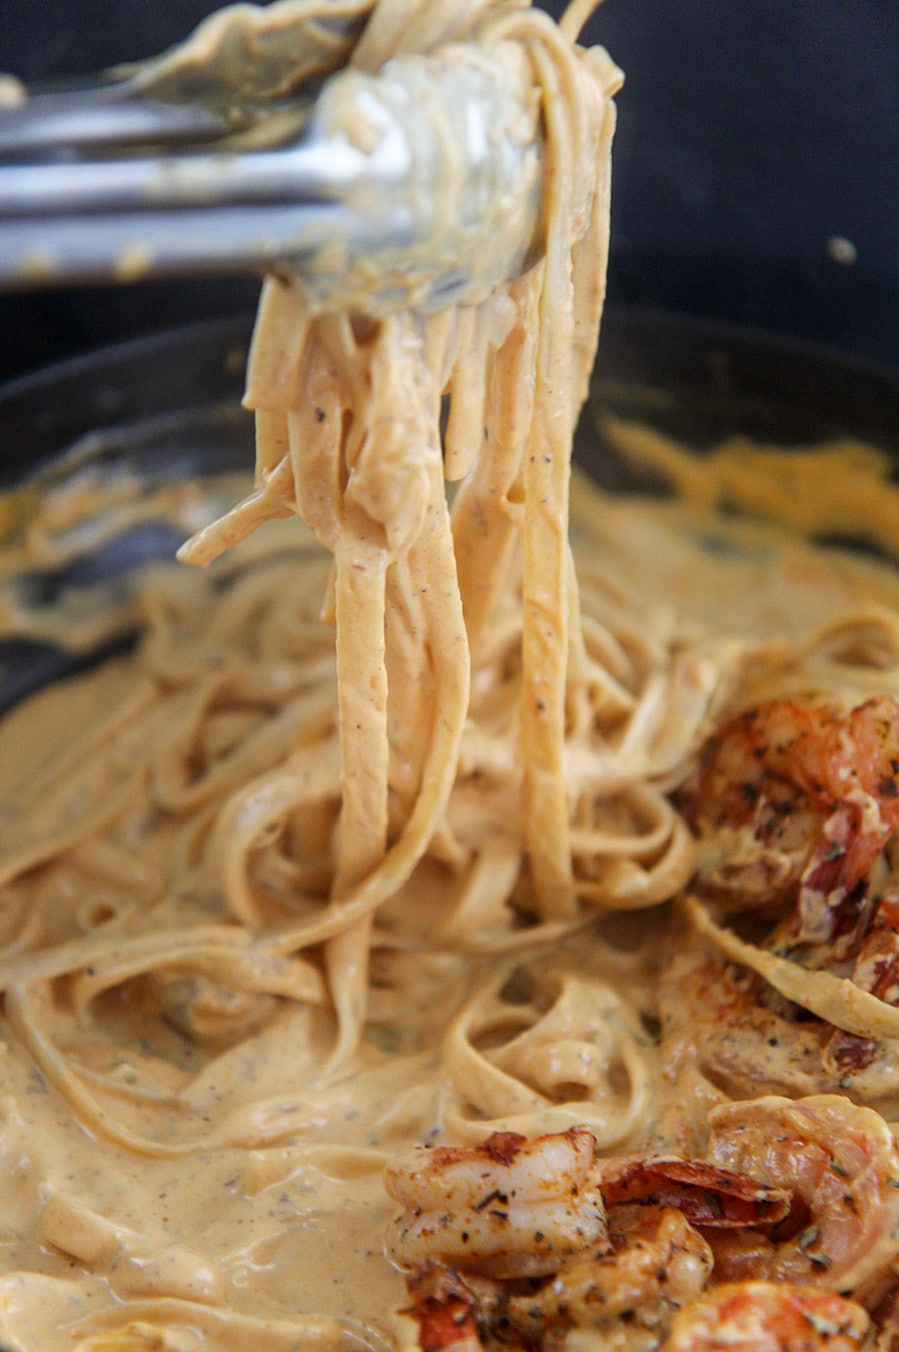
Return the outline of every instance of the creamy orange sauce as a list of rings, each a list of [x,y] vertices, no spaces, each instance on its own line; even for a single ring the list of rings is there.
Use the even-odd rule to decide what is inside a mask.
[[[444,865],[427,864],[383,916],[376,945],[372,1007],[364,1038],[350,1064],[323,1076],[335,1025],[307,972],[307,1003],[261,994],[228,1000],[222,985],[202,989],[173,962],[166,982],[127,973],[134,947],[199,924],[224,936],[203,866],[173,856],[174,828],[154,817],[152,784],[191,702],[190,684],[213,686],[223,653],[258,688],[262,670],[289,687],[287,660],[276,648],[246,665],[279,577],[304,566],[318,588],[280,608],[271,632],[282,633],[286,617],[320,639],[319,660],[328,667],[327,634],[315,618],[325,577],[314,551],[283,559],[287,525],[237,559],[238,584],[217,597],[214,582],[155,567],[127,604],[177,626],[160,668],[160,628],[135,656],[40,693],[4,719],[0,732],[1,868],[7,877],[30,838],[64,842],[81,815],[122,813],[104,848],[62,842],[5,886],[0,976],[8,993],[2,1059],[2,1340],[9,1348],[103,1347],[109,1329],[135,1328],[139,1346],[193,1347],[195,1338],[226,1347],[352,1341],[356,1320],[368,1341],[392,1334],[404,1299],[402,1279],[383,1255],[382,1238],[393,1209],[381,1182],[385,1161],[419,1140],[480,1138],[484,1123],[511,1122],[537,1132],[577,1118],[590,1122],[610,1150],[638,1148],[671,1118],[664,1081],[639,1016],[653,1014],[658,921],[618,936],[594,921],[588,944],[507,931],[497,955],[478,958],[421,898],[452,908],[458,884]],[[594,590],[609,592],[608,615],[625,643],[629,624],[646,641],[688,643],[724,684],[756,681],[763,661],[771,678],[790,684],[790,662],[816,629],[895,610],[897,583],[891,566],[812,544],[765,523],[725,522],[701,507],[610,499],[586,490],[576,495],[573,513],[585,611],[597,613]],[[204,781],[263,723],[238,686],[228,704],[194,726],[181,791]],[[609,1064],[559,1096],[534,1057],[537,1046],[564,1058],[568,1038],[606,1041],[617,1026],[617,1091]],[[34,1038],[51,1040],[93,1105],[87,1116],[52,1067],[36,1065]],[[91,973],[126,961],[104,993],[90,994]],[[144,899],[120,921],[109,921],[126,892]],[[222,610],[230,604],[245,647],[241,659]],[[498,1057],[506,1079],[502,1092],[489,1088]],[[535,1045],[515,1045],[524,1026],[537,1030]],[[502,997],[497,974],[523,986]],[[551,969],[563,974],[567,995],[549,979]],[[887,685],[897,677],[880,667],[876,679]],[[503,1032],[488,1009],[505,1010]],[[640,603],[652,577],[652,603]]]

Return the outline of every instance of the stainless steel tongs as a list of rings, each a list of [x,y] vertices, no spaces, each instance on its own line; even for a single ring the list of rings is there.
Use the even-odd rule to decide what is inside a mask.
[[[246,117],[229,112],[227,92],[202,102],[165,97],[132,76],[66,94],[42,93],[0,110],[0,289],[260,269],[297,276],[316,307],[349,302],[376,314],[408,304],[425,310],[482,298],[497,282],[519,274],[539,244],[541,157],[538,114],[525,77],[507,53],[495,62],[459,46],[451,59],[400,55],[374,75],[344,70]]]

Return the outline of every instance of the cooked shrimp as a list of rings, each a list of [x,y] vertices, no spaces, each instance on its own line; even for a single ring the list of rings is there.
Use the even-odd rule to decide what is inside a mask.
[[[388,1255],[401,1267],[410,1268],[434,1258],[448,1265],[496,1277],[533,1276],[555,1272],[562,1262],[581,1251],[603,1252],[608,1246],[602,1198],[597,1186],[594,1159],[595,1139],[587,1129],[574,1127],[563,1133],[541,1136],[529,1142],[515,1132],[496,1132],[479,1146],[420,1148],[390,1166],[384,1181],[389,1194],[407,1209],[388,1232]]]
[[[427,1262],[407,1278],[407,1287],[413,1303],[408,1312],[415,1317],[419,1329],[418,1344],[422,1352],[478,1352],[482,1346],[475,1311],[481,1310],[482,1321],[488,1310],[490,1298],[455,1273],[438,1263]]]
[[[713,1086],[736,1098],[753,1098],[768,1092],[796,1097],[840,1091],[857,1102],[872,1105],[889,1118],[899,1116],[899,1042],[892,1038],[876,1042],[849,1034],[781,998],[760,976],[708,951],[699,939],[680,941],[676,957],[663,973],[659,990],[659,1007],[662,1023],[661,1059],[671,1072],[672,1119],[679,1123],[684,1116],[677,1076],[695,1066],[713,1093]],[[682,1142],[688,1151],[700,1150],[705,1138],[705,1114]],[[872,929],[871,948],[878,942]],[[671,1127],[667,1139],[677,1139]]]
[[[790,1194],[785,1188],[760,1183],[754,1179],[707,1162],[671,1156],[633,1156],[598,1161],[600,1191],[608,1212],[627,1203],[674,1208],[693,1224],[714,1228],[733,1228],[769,1224],[782,1220],[789,1212]]]
[[[892,896],[881,899],[873,916],[870,929],[859,947],[855,958],[852,979],[856,985],[892,1005],[899,1004],[899,899]],[[835,1076],[866,1069],[877,1059],[880,1043],[836,1028],[828,1040],[824,1055],[824,1064]]]
[[[597,1258],[574,1258],[552,1277],[496,1279],[450,1270],[440,1263],[428,1262],[406,1278],[423,1352],[477,1352],[478,1347],[517,1347],[547,1352],[564,1347],[573,1330],[587,1332],[605,1352],[652,1352],[664,1338],[673,1312],[702,1293],[713,1267],[712,1249],[703,1237],[674,1209],[624,1206],[616,1228],[616,1251]]]
[[[478,1352],[482,1347],[473,1313],[469,1305],[460,1298],[442,1304],[434,1301],[416,1312],[419,1328],[419,1346],[422,1352]]]
[[[640,1352],[657,1347],[665,1336],[674,1311],[696,1299],[704,1289],[712,1270],[713,1258],[709,1244],[678,1210],[628,1207],[628,1218],[617,1236],[621,1248],[597,1259],[577,1259],[536,1290],[510,1297],[506,1312],[507,1324],[531,1346],[560,1345],[569,1329],[589,1330],[607,1352]]]
[[[823,1047],[832,1027],[815,1020],[795,1024],[767,1001],[771,991],[756,974],[738,968],[720,956],[709,953],[698,939],[689,947],[681,945],[673,962],[666,968],[660,984],[659,1002],[662,1025],[662,1056],[666,1065],[676,1067],[682,1059],[696,1060],[701,1070],[733,1097],[752,1098],[766,1091],[800,1097],[834,1088],[834,1077],[825,1073],[821,1063]]]
[[[794,906],[793,936],[800,943],[824,943],[855,924],[854,913],[871,867],[899,824],[899,701],[886,695],[873,697],[846,713],[830,706],[778,699],[740,713],[707,742],[696,774],[681,794],[681,806],[700,839],[698,882],[724,901],[739,907],[764,907],[786,902]]]
[[[871,1311],[873,1321],[877,1330],[877,1336],[874,1345],[874,1352],[899,1352],[899,1289],[893,1289],[886,1299]]]
[[[794,1200],[790,1215],[766,1237],[756,1233],[722,1232],[710,1237],[715,1252],[716,1274],[725,1280],[748,1277],[816,1284],[845,1294],[871,1297],[889,1278],[899,1253],[899,1156],[891,1132],[880,1115],[836,1095],[820,1095],[794,1101],[772,1096],[753,1101],[718,1106],[709,1113],[709,1159],[720,1167],[749,1174],[762,1182],[790,1188]]]
[[[665,1336],[672,1312],[701,1293],[713,1269],[712,1247],[696,1227],[725,1228],[775,1225],[789,1213],[790,1192],[708,1162],[661,1155],[593,1160],[593,1136],[581,1127],[563,1134],[543,1136],[530,1143],[512,1133],[496,1133],[480,1147],[421,1150],[391,1169],[387,1190],[410,1209],[394,1228],[389,1243],[391,1255],[411,1270],[407,1282],[424,1352],[476,1352],[477,1345],[510,1344],[550,1352],[577,1329],[599,1339],[606,1352],[651,1352]],[[544,1229],[535,1234],[535,1214],[545,1226],[543,1207],[557,1210],[556,1235]],[[495,1210],[506,1216],[498,1225],[488,1217]],[[572,1215],[579,1233],[572,1243]],[[586,1220],[578,1208],[588,1206]]]
[[[663,1352],[824,1352],[860,1352],[870,1328],[870,1318],[861,1306],[830,1291],[788,1284],[753,1281],[722,1285],[708,1292],[675,1315]]]

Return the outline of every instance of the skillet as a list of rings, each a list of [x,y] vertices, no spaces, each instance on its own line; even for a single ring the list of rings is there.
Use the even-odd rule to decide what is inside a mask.
[[[803,342],[659,311],[608,306],[590,393],[575,437],[575,460],[610,491],[659,493],[663,487],[619,458],[601,433],[607,414],[645,421],[692,447],[699,456],[729,434],[740,433],[760,441],[795,446],[847,435],[873,444],[893,456],[899,473],[899,373]],[[39,510],[40,492],[90,467],[105,475],[132,475],[148,483],[183,481],[221,471],[250,469],[253,461],[253,420],[239,405],[253,317],[247,313],[113,345],[18,379],[0,389],[0,491],[27,496],[31,510]],[[172,527],[145,522],[131,527],[62,565],[21,579],[28,602],[50,606],[65,590],[128,577],[143,562],[171,558],[181,539]],[[128,626],[85,651],[71,652],[44,641],[0,636],[0,715],[36,689],[123,652],[137,640],[137,629]]]

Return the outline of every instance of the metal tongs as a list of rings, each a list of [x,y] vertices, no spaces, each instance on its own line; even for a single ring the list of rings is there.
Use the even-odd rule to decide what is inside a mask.
[[[481,299],[499,282],[521,273],[539,247],[541,156],[538,113],[526,82],[460,46],[452,60],[401,54],[375,74],[342,69],[248,113],[224,86],[199,100],[170,80],[147,80],[141,71],[68,93],[42,93],[0,110],[0,289],[265,269],[299,279],[314,307],[353,303],[375,314],[410,305],[425,310]]]

